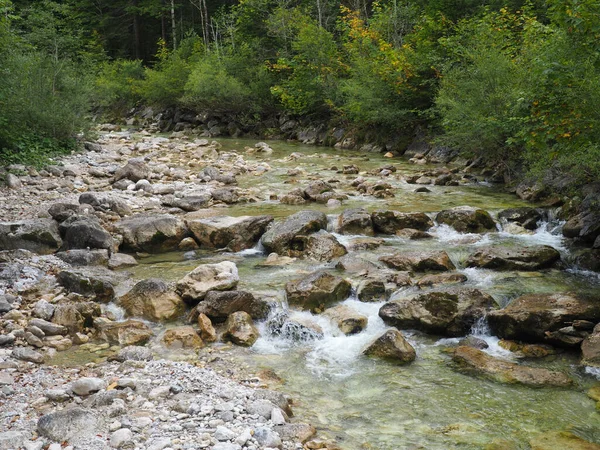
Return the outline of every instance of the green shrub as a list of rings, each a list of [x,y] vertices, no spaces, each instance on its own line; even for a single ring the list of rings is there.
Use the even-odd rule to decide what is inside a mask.
[[[95,104],[103,108],[114,115],[121,116],[125,114],[127,110],[139,103],[142,98],[141,91],[141,84],[144,77],[144,69],[141,61],[137,60],[114,60],[116,61],[106,62],[102,64],[97,78],[95,82]]]

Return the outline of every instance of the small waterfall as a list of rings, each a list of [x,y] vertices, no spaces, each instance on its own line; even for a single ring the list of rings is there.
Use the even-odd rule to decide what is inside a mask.
[[[489,348],[482,350],[492,356],[504,359],[516,359],[513,353],[505,349],[499,345],[500,339],[497,337],[492,335],[486,316],[482,316],[472,326],[470,334],[475,337],[484,340],[488,345]]]

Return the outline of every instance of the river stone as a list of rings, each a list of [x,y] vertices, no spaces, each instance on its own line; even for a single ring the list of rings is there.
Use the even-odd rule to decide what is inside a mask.
[[[298,441],[304,443],[316,434],[316,429],[312,425],[304,423],[292,423],[294,424],[277,425],[273,427],[275,431],[279,434],[282,439],[286,441]]]
[[[238,217],[220,216],[194,220],[186,220],[187,225],[194,236],[201,245],[210,248],[227,249],[230,251],[237,252],[245,249],[252,248],[263,234],[268,226],[274,219],[270,216],[264,215],[262,216],[244,216]]]
[[[32,219],[13,222],[0,222],[0,250],[6,250],[25,249],[40,254],[50,254],[56,252],[63,244],[59,231],[57,222],[51,219]]]
[[[312,320],[302,317],[296,317],[290,318],[288,313],[280,312],[269,318],[266,324],[268,330],[270,334],[289,340],[296,342],[308,342],[324,338],[323,329]]]
[[[537,208],[525,207],[520,207],[516,208],[509,208],[498,213],[498,220],[517,224],[528,230],[536,230],[538,222],[542,220],[544,216],[541,210]]]
[[[110,344],[124,346],[135,345],[133,346],[143,345],[147,343],[153,335],[152,330],[143,322],[135,320],[129,320],[122,322],[114,322],[104,323],[99,326],[99,336],[109,342]]]
[[[436,221],[440,224],[446,224],[452,227],[459,232],[468,233],[480,233],[496,230],[496,224],[489,214],[484,210],[467,206],[460,206],[448,210],[444,210],[437,214]]]
[[[469,256],[466,262],[467,267],[476,267],[489,269],[506,270],[533,271],[551,267],[560,259],[560,252],[549,246],[537,246],[535,247],[524,247],[512,249],[500,247],[489,247],[481,248]]]
[[[149,361],[153,359],[153,355],[151,350],[147,347],[135,345],[131,345],[119,350],[118,354],[114,358],[115,360],[120,362],[129,361]]]
[[[216,332],[213,326],[212,322],[209,317],[201,313],[198,317],[197,322],[199,329],[201,339],[205,342],[216,342],[217,338]]]
[[[225,321],[230,314],[239,311],[243,311],[247,313],[255,320],[265,319],[268,315],[271,308],[269,303],[262,299],[257,299],[252,293],[244,291],[209,291],[206,295],[203,301],[200,302],[196,308],[197,314],[204,314],[210,318],[217,321]]]
[[[92,298],[97,301],[105,303],[112,301],[115,295],[115,288],[117,284],[117,280],[114,273],[107,269],[100,267],[92,268],[68,269],[58,272],[57,279],[58,283],[68,291]]]
[[[128,179],[134,182],[144,179],[148,179],[150,176],[150,170],[144,160],[140,158],[134,158],[130,159],[124,167],[117,169],[114,176],[114,182],[118,181],[122,179]]]
[[[445,251],[411,251],[399,253],[394,255],[380,257],[379,260],[391,268],[400,271],[414,271],[418,272],[435,271],[448,271],[456,268]]]
[[[303,240],[304,242],[302,246],[303,251],[296,254],[296,252],[290,251],[290,256],[305,256],[320,261],[331,261],[331,260],[345,255],[347,252],[346,248],[330,233],[324,230],[321,230],[304,238],[298,236],[298,240]]]
[[[390,301],[380,308],[379,315],[386,324],[403,329],[411,328],[434,334],[450,336],[462,336],[468,333],[471,328],[479,318],[485,316],[488,311],[497,306],[495,301],[491,296],[476,289],[466,288],[447,288],[442,290],[416,294],[411,296]]]
[[[425,276],[418,280],[417,285],[421,289],[434,286],[441,285],[456,284],[463,283],[467,281],[467,276],[461,273],[455,272],[449,272],[451,273],[430,274]]]
[[[88,377],[84,377],[79,379],[72,382],[70,386],[73,393],[80,396],[87,396],[91,394],[99,391],[107,387],[107,383],[103,380],[99,378]]]
[[[112,237],[100,224],[97,218],[93,216],[81,216],[73,215],[60,224],[59,230],[63,238],[62,250],[79,249],[112,249],[115,245]]]
[[[107,265],[109,260],[108,251],[104,249],[91,250],[83,249],[74,249],[56,253],[56,256],[70,265],[75,267],[98,266],[103,266]]]
[[[47,301],[42,299],[37,301],[34,305],[33,311],[33,315],[38,318],[48,321],[51,320],[53,314],[55,309],[55,306]]]
[[[165,331],[162,339],[165,345],[170,348],[189,348],[194,349],[203,347],[204,343],[194,328],[190,326],[178,326],[180,327],[171,328]]]
[[[15,347],[12,352],[12,356],[16,359],[24,361],[31,362],[38,364],[42,364],[44,361],[44,356],[41,354],[27,347]]]
[[[62,302],[56,306],[52,320],[55,324],[62,325],[72,335],[83,331],[84,327],[89,327],[93,326],[93,318],[101,316],[101,307],[97,303],[91,302],[67,303]]]
[[[290,216],[282,222],[277,222],[269,228],[262,237],[261,241],[263,245],[268,252],[274,252],[281,255],[292,256],[288,254],[290,249],[297,250],[303,250],[295,247],[298,236],[305,236],[311,233],[327,228],[327,217],[324,213],[316,211],[301,211]]]
[[[286,283],[285,287],[287,298],[289,304],[312,310],[326,306],[330,304],[344,300],[350,295],[351,289],[351,284],[346,280],[342,278],[323,271],[317,271],[299,280],[291,281]]]
[[[94,435],[97,431],[97,426],[98,420],[95,414],[92,410],[76,407],[67,409],[44,415],[38,420],[37,431],[40,435],[56,442],[68,442],[74,439],[82,439],[88,436]]]
[[[315,201],[319,198],[319,196],[327,192],[333,192],[333,187],[329,184],[321,180],[317,180],[312,182],[305,188],[303,192],[305,197]]]
[[[594,329],[593,333],[589,336],[583,341],[581,346],[582,356],[582,364],[584,365],[600,367],[600,325],[597,325]]]
[[[343,270],[352,274],[363,275],[373,271],[377,271],[381,269],[374,263],[363,258],[358,257],[354,254],[350,254],[344,256],[340,258],[335,267],[339,269]]]
[[[262,447],[267,448],[281,448],[282,442],[279,434],[271,429],[267,427],[259,427],[255,429],[254,438]]]
[[[112,433],[110,439],[110,443],[111,447],[119,449],[124,446],[129,444],[133,438],[133,434],[131,430],[127,428],[122,428]]]
[[[85,192],[79,196],[79,203],[82,205],[90,205],[95,210],[104,212],[111,211],[122,217],[132,213],[131,208],[122,200],[109,195],[105,195],[94,192]]]
[[[233,262],[225,261],[214,264],[204,264],[199,266],[183,278],[177,282],[177,290],[186,302],[197,302],[203,299],[209,291],[214,290],[223,291],[233,289],[237,286],[239,279],[237,267]]]
[[[79,213],[80,209],[80,204],[60,203],[54,203],[48,210],[48,212],[53,219],[60,223],[66,220],[70,217]]]
[[[362,314],[359,313],[350,307],[342,304],[326,309],[323,314],[338,326],[339,330],[346,335],[350,335],[359,333],[366,328],[368,322],[368,318]]]
[[[229,316],[225,324],[225,330],[223,338],[232,342],[237,345],[250,347],[255,343],[259,336],[259,332],[253,323],[251,316],[247,313],[243,311],[238,311]]]
[[[208,192],[203,194],[193,195],[187,195],[181,198],[171,198],[163,200],[163,205],[171,206],[182,209],[183,211],[190,212],[197,211],[207,207],[211,201],[212,197]]]
[[[387,330],[366,348],[363,352],[364,355],[376,357],[391,360],[398,363],[403,364],[411,362],[416,359],[416,352],[410,343],[408,343],[400,331],[396,330]]]
[[[68,331],[66,327],[60,324],[53,323],[43,319],[38,318],[34,318],[29,321],[29,326],[34,326],[41,330],[44,334],[49,336],[56,335],[66,335]],[[53,315],[56,310],[56,307],[53,308]]]
[[[453,356],[453,360],[461,369],[478,374],[483,375],[495,381],[506,383],[517,383],[532,387],[555,386],[564,387],[572,384],[572,380],[566,375],[560,372],[552,371],[542,368],[528,367],[493,357],[482,351],[473,347],[459,346],[454,351]]]
[[[0,450],[11,450],[19,448],[23,448],[24,443],[28,440],[29,433],[22,431],[5,431],[0,433]]]
[[[388,298],[388,291],[386,288],[385,283],[381,280],[372,279],[368,279],[360,282],[360,283],[357,289],[357,296],[360,301],[365,302],[375,302],[386,301]]]
[[[557,331],[569,325],[576,320],[585,320],[595,322],[600,321],[600,301],[596,298],[591,298],[575,293],[558,293],[556,294],[528,294],[515,299],[503,309],[490,312],[487,317],[490,328],[498,336],[505,339],[519,340],[536,343],[546,341],[548,333]]]
[[[480,349],[486,349],[490,346],[489,345],[486,341],[480,338],[478,338],[472,335],[469,335],[458,342],[459,347],[460,346],[466,346],[475,348]]]
[[[183,220],[168,214],[140,214],[120,221],[115,224],[115,228],[123,237],[123,248],[132,251],[139,251],[153,253],[158,253],[173,250],[177,250],[178,246],[182,239],[188,237],[189,232]]]
[[[108,267],[113,270],[121,269],[131,267],[137,266],[138,264],[136,260],[133,256],[121,253],[112,253],[108,262]]]
[[[185,308],[185,304],[181,298],[175,291],[175,287],[158,278],[151,278],[139,282],[128,292],[118,299],[118,303],[126,312],[129,316],[138,317],[153,321],[167,321],[175,319],[183,314]]]
[[[529,441],[532,450],[600,450],[600,444],[589,442],[577,436],[570,432],[564,431],[550,431],[538,435]]]
[[[389,211],[376,211],[372,213],[372,219],[375,231],[378,233],[387,234],[394,234],[403,229],[413,229],[421,231],[426,231],[434,225],[432,220],[425,213],[402,213],[402,212],[387,210]]]
[[[362,235],[373,236],[374,234],[373,223],[370,214],[363,208],[345,209],[338,218],[337,225],[337,229],[340,234],[353,235]]]
[[[379,247],[385,243],[385,240],[381,238],[363,237],[357,237],[349,240],[346,246],[349,251],[354,251],[373,250]]]

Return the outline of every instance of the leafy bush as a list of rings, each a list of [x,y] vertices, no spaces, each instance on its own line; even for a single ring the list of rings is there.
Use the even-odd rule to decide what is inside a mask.
[[[137,60],[117,60],[109,62],[102,63],[95,85],[95,104],[103,108],[116,115],[121,116],[129,109],[135,106],[142,99],[141,90],[141,86],[144,75],[144,69],[141,61]]]

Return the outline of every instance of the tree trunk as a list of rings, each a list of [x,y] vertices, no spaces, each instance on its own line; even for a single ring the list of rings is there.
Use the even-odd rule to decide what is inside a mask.
[[[135,59],[141,59],[141,40],[140,31],[139,16],[137,10],[137,0],[132,0],[132,6],[134,7],[133,14],[133,20],[134,42],[134,51]]]
[[[175,4],[174,0],[171,0],[171,18],[173,46],[173,49],[176,50],[177,48],[177,38],[176,23],[175,8]]]

